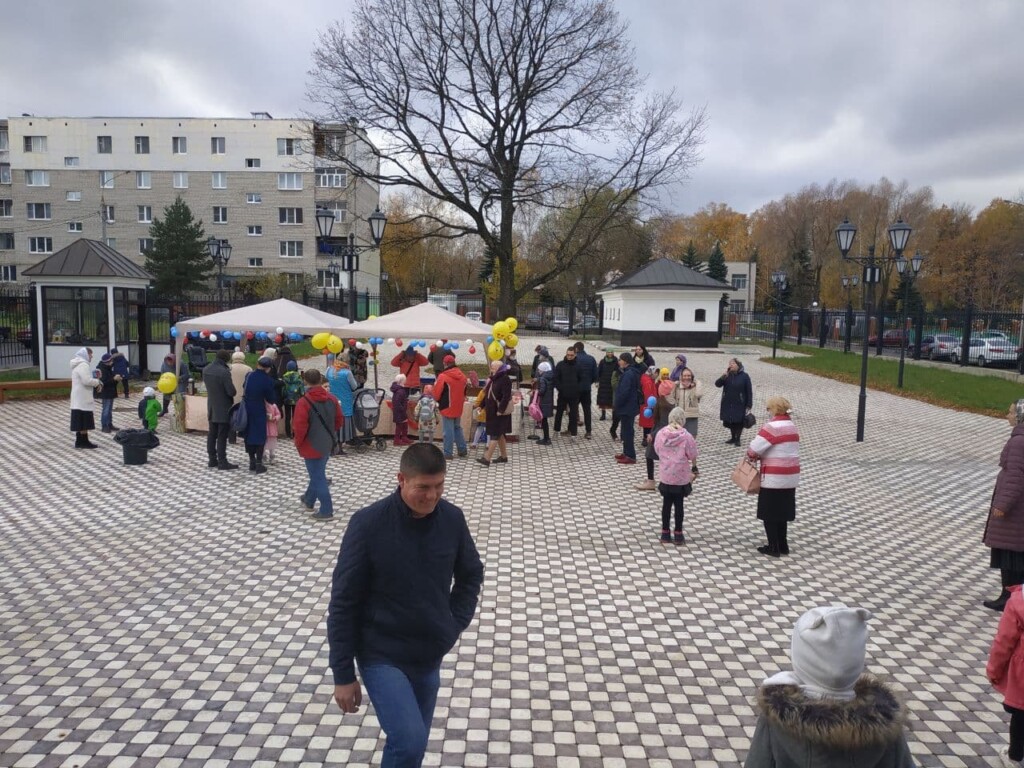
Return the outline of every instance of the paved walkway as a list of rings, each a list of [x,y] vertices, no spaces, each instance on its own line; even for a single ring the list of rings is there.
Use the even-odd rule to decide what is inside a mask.
[[[783,392],[793,400],[803,439],[804,474],[788,559],[770,560],[753,551],[762,539],[753,505],[727,481],[740,450],[725,445],[713,380],[725,366],[724,354],[693,354],[690,362],[708,387],[700,430],[702,477],[687,504],[687,544],[681,548],[658,544],[660,497],[632,490],[644,470],[618,466],[603,422],[590,441],[560,437],[547,449],[526,441],[514,446],[508,466],[453,462],[446,496],[464,508],[487,569],[478,615],[445,664],[427,766],[735,766],[746,754],[755,719],[750,700],[762,678],[787,665],[790,625],[807,608],[839,599],[873,611],[869,667],[900,689],[914,712],[910,747],[922,766],[994,766],[1007,721],[982,672],[998,618],[979,604],[999,588],[979,540],[1000,450],[1009,432],[1004,422],[875,393],[869,395],[866,443],[854,443],[857,388],[748,360],[761,415],[766,397]],[[339,520],[315,524],[297,503],[305,472],[289,443],[266,476],[205,469],[204,436],[162,433],[148,466],[122,467],[120,449],[102,434],[99,451],[72,451],[65,402],[0,405],[0,766],[364,766],[378,763],[382,739],[371,707],[344,717],[332,703],[323,626],[331,571],[348,514],[393,488],[399,453],[395,448],[331,461]],[[135,426],[135,401],[121,401],[114,423]]]

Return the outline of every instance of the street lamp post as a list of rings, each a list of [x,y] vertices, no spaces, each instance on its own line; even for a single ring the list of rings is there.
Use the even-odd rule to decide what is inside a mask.
[[[341,270],[341,265],[332,259],[327,266],[327,272],[330,276],[330,281],[334,297],[335,304],[338,304],[339,278],[338,280]]]
[[[867,325],[870,319],[874,298],[874,287],[881,279],[881,269],[877,264],[873,245],[868,247],[867,257],[856,257],[848,255],[858,229],[847,218],[835,230],[837,244],[844,260],[863,265],[861,281],[866,288],[864,296],[865,320]],[[869,328],[866,324],[863,340],[860,388],[858,407],[856,441],[863,443],[866,411],[866,388],[869,347]],[[887,230],[891,245],[897,259],[901,256],[912,230],[910,226],[900,219]]]
[[[356,292],[354,276],[359,270],[359,254],[365,251],[379,248],[387,221],[386,216],[377,209],[368,217],[373,245],[363,246],[354,244],[354,235],[344,238],[332,238],[331,234],[335,218],[333,211],[321,208],[316,211],[316,219],[321,252],[329,253],[333,256],[341,259],[340,270],[347,273],[349,279],[348,290],[349,294],[347,311],[350,321],[356,322]]]
[[[844,353],[850,353],[852,344],[852,328],[854,321],[854,316],[851,295],[851,289],[856,288],[860,283],[860,277],[855,275],[843,275],[841,279],[843,287],[846,291],[847,301],[846,324],[844,346]]]
[[[904,283],[904,292],[902,312],[901,331],[900,341],[901,345],[898,375],[898,388],[903,388],[905,352],[908,338],[906,327],[907,321],[910,286],[919,273],[923,260],[922,256],[918,250],[912,259],[908,261],[902,254],[896,259],[896,266],[901,278],[906,274],[906,279]],[[906,273],[908,263],[911,267],[911,273]]]
[[[782,320],[783,316],[782,301],[782,295],[786,288],[787,282],[787,274],[783,271],[779,270],[772,273],[771,280],[776,292],[776,311],[777,315],[775,332],[773,334],[773,339],[772,358],[776,359],[777,343],[782,334]]]
[[[207,241],[206,245],[209,254],[218,267],[218,300],[220,305],[223,305],[223,270],[229,260],[231,255],[232,247],[227,239],[219,239],[211,236]]]

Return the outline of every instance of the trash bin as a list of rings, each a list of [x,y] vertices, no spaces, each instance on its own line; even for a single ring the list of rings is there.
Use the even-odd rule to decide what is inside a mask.
[[[123,450],[124,465],[142,465],[147,463],[149,450],[160,445],[159,440],[155,434],[146,429],[124,429],[117,432],[114,437],[115,442],[121,445]]]

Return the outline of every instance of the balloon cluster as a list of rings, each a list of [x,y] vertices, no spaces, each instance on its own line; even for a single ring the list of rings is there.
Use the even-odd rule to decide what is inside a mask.
[[[653,409],[657,402],[656,396],[648,396],[646,403],[646,407],[643,412],[644,418],[651,418],[653,415]]]
[[[506,348],[513,349],[518,345],[519,339],[515,332],[518,327],[518,321],[513,316],[493,323],[492,334],[487,337],[487,344],[486,353],[489,360],[501,360],[504,356]]]
[[[204,339],[214,342],[221,340],[227,341],[236,340],[240,341],[244,338],[248,340],[271,341],[280,345],[286,341],[297,342],[302,340],[302,334],[292,332],[287,334],[281,326],[272,331],[249,331],[241,332],[224,329],[219,332],[210,330],[190,331],[186,333],[186,337],[192,339]],[[171,327],[170,334],[174,339],[180,335],[176,327]]]

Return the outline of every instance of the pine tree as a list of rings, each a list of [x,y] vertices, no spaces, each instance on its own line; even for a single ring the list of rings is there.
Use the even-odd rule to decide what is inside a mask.
[[[725,262],[725,256],[718,241],[716,241],[711,253],[708,258],[706,274],[713,279],[723,282],[727,282],[728,276],[728,269]]]
[[[698,272],[704,272],[704,266],[703,262],[700,258],[698,253],[692,240],[690,240],[684,253],[681,260],[682,264]]]
[[[182,299],[190,291],[205,288],[214,271],[213,259],[207,251],[202,221],[196,221],[188,206],[179,195],[173,204],[164,209],[164,220],[154,219],[150,229],[153,245],[146,253],[146,269],[155,276],[154,291],[159,295]]]
[[[907,283],[909,282],[909,291],[906,295],[908,299],[907,304],[907,313],[909,317],[915,317],[921,306],[923,301],[921,294],[917,289],[912,275],[906,273],[911,271],[908,264],[908,271],[900,275],[896,285],[891,289],[888,306],[892,311],[903,311],[903,305]]]
[[[806,248],[802,248],[791,255],[788,283],[791,288],[791,303],[796,307],[808,307],[815,298],[814,293],[814,276],[810,251]]]

